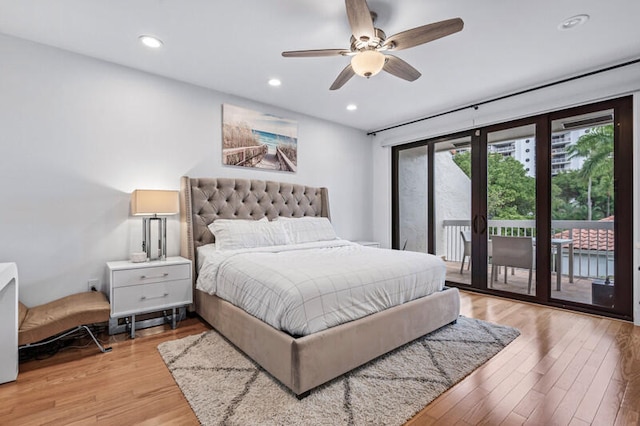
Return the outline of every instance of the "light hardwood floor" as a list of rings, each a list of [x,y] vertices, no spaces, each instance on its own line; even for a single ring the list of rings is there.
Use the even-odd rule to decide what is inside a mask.
[[[463,315],[518,327],[522,334],[511,345],[433,402],[410,421],[410,425],[497,424],[640,425],[640,328],[629,323],[464,292],[461,297]],[[111,336],[113,352],[101,355],[94,346],[63,351],[48,359],[21,363],[17,382],[0,385],[0,425],[62,424],[155,425],[176,424],[187,425],[199,423],[156,350],[158,343],[205,331],[210,327],[193,317],[182,322],[176,330],[167,330],[163,327],[141,330],[135,340],[126,339],[125,335]]]

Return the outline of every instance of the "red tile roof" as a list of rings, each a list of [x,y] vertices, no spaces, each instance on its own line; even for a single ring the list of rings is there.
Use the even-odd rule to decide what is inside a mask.
[[[614,251],[614,230],[574,228],[571,231],[567,230],[554,234],[553,238],[561,238],[565,239],[572,238],[573,240],[574,249],[605,251]],[[598,221],[600,222],[614,222],[614,216],[609,216]]]

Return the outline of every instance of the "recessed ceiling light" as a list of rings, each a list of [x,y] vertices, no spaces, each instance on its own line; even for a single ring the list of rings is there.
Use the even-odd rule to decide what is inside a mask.
[[[353,104],[348,104],[350,105],[347,105],[346,109],[350,111],[354,111],[357,110],[357,105]]]
[[[156,49],[161,47],[164,44],[161,40],[156,37],[148,35],[141,35],[140,34],[139,39],[145,46]]]
[[[581,14],[566,19],[558,25],[558,29],[562,31],[572,29],[586,22],[590,17],[586,14]]]
[[[281,85],[282,84],[280,80],[275,78],[273,78],[268,81],[269,86],[270,85],[276,87]]]

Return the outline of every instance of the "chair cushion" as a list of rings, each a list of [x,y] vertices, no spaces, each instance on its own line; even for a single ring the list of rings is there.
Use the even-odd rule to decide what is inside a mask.
[[[28,311],[28,308],[21,302],[19,302],[19,312],[18,323],[18,327],[19,329],[26,316]]]
[[[36,307],[28,308],[25,316],[19,328],[19,345],[37,342],[78,326],[108,321],[110,314],[110,305],[103,293],[94,291],[70,295]]]

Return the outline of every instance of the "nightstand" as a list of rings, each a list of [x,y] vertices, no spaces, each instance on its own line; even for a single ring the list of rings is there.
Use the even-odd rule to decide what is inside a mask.
[[[176,328],[176,309],[192,303],[192,268],[190,260],[180,257],[169,257],[165,260],[134,263],[127,261],[107,262],[111,317],[109,324],[109,333],[114,334],[129,329],[131,338],[135,338],[136,320],[136,315],[163,311],[163,318],[148,319],[138,322],[138,329],[163,323],[166,319],[166,311],[171,309],[172,328]],[[124,319],[125,323],[121,325],[119,319]]]

